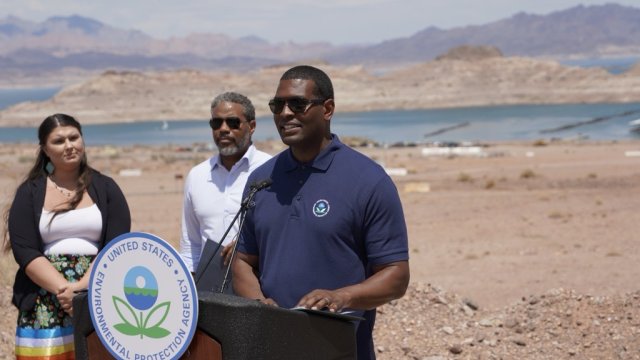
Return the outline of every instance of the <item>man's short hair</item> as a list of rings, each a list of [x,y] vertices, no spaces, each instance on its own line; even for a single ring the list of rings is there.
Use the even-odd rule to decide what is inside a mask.
[[[299,65],[287,70],[282,76],[280,80],[291,80],[295,79],[312,80],[315,84],[315,88],[313,92],[313,95],[323,100],[330,99],[334,99],[334,93],[332,83],[328,75],[320,69],[307,65]]]
[[[255,109],[251,101],[245,96],[241,94],[234,92],[226,92],[219,95],[214,98],[211,104],[211,109],[215,108],[218,105],[222,102],[229,102],[238,104],[242,106],[243,114],[247,121],[255,120]]]

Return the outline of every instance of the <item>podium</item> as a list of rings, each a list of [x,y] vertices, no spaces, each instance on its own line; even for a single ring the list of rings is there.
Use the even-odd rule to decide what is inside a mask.
[[[238,360],[245,359],[316,359],[320,360],[335,359],[356,359],[356,345],[355,326],[353,322],[326,316],[268,306],[256,301],[225,294],[198,291],[199,313],[196,333],[187,351],[183,354],[182,359]],[[74,336],[76,359],[114,359],[103,346],[94,330],[90,316],[87,293],[76,295],[73,301],[74,311]]]

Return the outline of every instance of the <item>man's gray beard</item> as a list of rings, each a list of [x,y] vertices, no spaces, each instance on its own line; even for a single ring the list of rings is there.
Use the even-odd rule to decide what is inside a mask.
[[[222,148],[218,147],[220,155],[227,156],[232,156],[237,154],[240,150],[240,148],[236,145],[232,145]]]
[[[247,132],[243,138],[239,140],[237,144],[224,147],[219,147],[218,145],[219,154],[223,156],[233,156],[238,154],[246,150],[250,144],[251,140],[251,133]]]

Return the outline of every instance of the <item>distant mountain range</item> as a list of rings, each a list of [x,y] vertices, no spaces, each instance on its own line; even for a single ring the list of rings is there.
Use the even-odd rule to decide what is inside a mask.
[[[640,55],[640,8],[629,7],[613,4],[598,6],[579,6],[545,15],[535,15],[520,13],[506,19],[482,25],[462,27],[446,30],[431,27],[423,30],[407,38],[391,40],[363,48],[342,50],[330,57],[332,61],[350,63],[360,63],[372,58],[376,62],[397,62],[426,61],[431,59],[453,47],[464,45],[488,45],[497,47],[507,56],[551,57],[558,58],[583,57],[598,57]]]
[[[92,71],[110,68],[143,70],[180,68],[242,70],[288,62],[324,60],[334,64],[363,64],[370,67],[389,66],[428,61],[454,47],[462,45],[488,45],[497,47],[507,56],[549,57],[558,58],[640,56],[640,8],[609,4],[598,6],[578,6],[546,15],[517,14],[509,18],[486,24],[448,29],[429,27],[409,37],[390,40],[371,45],[349,46],[337,46],[327,42],[298,44],[293,42],[271,43],[258,37],[235,38],[222,34],[195,34],[180,38],[156,39],[140,31],[119,29],[82,16],[52,17],[41,23],[31,22],[11,16],[0,20],[0,74],[23,74],[48,72],[72,68]]]

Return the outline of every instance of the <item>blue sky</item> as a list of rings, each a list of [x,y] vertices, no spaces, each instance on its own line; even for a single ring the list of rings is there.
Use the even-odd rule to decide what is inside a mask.
[[[446,29],[459,26],[483,24],[511,16],[519,12],[545,14],[582,4],[587,5],[604,4],[612,1],[566,0],[305,0],[238,0],[234,1],[204,0],[119,0],[101,1],[61,0],[1,0],[0,5],[0,17],[11,15],[34,21],[41,21],[52,16],[64,16],[75,14],[89,17],[119,28],[140,30],[157,38],[181,37],[193,33],[221,33],[236,37],[256,35],[271,42],[293,41],[298,42],[325,41],[335,44],[373,43],[389,39],[409,36],[429,26],[434,26]],[[617,0],[617,4],[640,7],[640,0]]]

